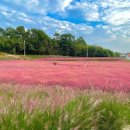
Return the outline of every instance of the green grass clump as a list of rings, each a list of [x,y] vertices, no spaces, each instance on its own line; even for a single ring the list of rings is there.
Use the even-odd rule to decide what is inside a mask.
[[[54,87],[50,88],[36,87],[23,87],[15,85],[11,86],[5,85],[1,85],[0,88],[0,130],[123,130],[127,125],[129,128],[130,120],[130,111],[129,96],[125,93],[123,94],[124,98],[120,98],[120,95],[116,94],[101,92],[87,91],[75,90],[68,88]]]
[[[95,118],[97,119],[96,126],[98,130],[122,130],[123,126],[125,126],[127,122],[127,116],[125,116],[127,112],[128,112],[126,108],[126,104],[120,102],[114,99],[112,100],[106,99],[108,100],[104,100],[97,106],[96,111],[96,116]]]

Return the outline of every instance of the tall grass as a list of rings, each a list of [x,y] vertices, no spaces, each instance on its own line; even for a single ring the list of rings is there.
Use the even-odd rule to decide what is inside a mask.
[[[58,130],[123,130],[127,125],[129,128],[130,120],[130,111],[129,94],[123,93],[110,93],[100,91],[88,90],[76,90],[69,88],[56,87],[30,86],[10,85],[2,84],[0,87],[0,130]]]

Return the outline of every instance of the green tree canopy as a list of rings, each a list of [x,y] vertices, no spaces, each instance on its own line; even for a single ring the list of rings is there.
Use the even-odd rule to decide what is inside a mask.
[[[1,28],[0,29],[0,51],[1,51],[13,54],[23,54],[23,53],[26,48],[26,54],[27,54],[54,55],[73,56],[85,57],[87,55],[90,57],[110,57],[119,56],[119,53],[115,53],[112,51],[108,49],[105,49],[99,46],[96,46],[87,44],[83,37],[76,37],[69,33],[61,34],[56,32],[52,38],[46,34],[43,30],[33,28],[31,29],[25,29],[24,26],[17,26],[19,27],[15,28],[10,27],[5,29]]]

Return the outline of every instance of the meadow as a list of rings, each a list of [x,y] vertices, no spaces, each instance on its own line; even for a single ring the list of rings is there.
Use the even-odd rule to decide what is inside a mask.
[[[97,89],[108,90],[112,90],[129,91],[130,89],[130,64],[129,62],[121,61],[109,61],[111,60],[105,61],[94,61],[96,60],[90,61],[61,61],[57,58],[49,60],[45,58],[45,61],[42,57],[42,59],[28,60],[14,60],[0,61],[0,82],[4,83],[33,84],[31,85],[36,84],[35,85],[39,84],[47,86],[56,86],[54,85],[68,86],[74,88],[79,87],[77,88],[86,89],[93,88]]]
[[[103,58],[74,58],[64,57],[56,58],[58,57],[47,58],[49,57],[43,58],[39,57],[38,59],[25,59],[1,60],[0,63],[0,130],[130,130],[130,96],[129,92],[130,88],[130,62],[123,61],[119,59]]]

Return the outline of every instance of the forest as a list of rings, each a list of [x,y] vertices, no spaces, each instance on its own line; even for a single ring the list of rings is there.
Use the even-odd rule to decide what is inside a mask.
[[[78,38],[74,36],[70,33],[60,34],[61,33],[56,33],[51,37],[46,33],[42,30],[33,28],[31,29],[25,29],[25,27],[23,26],[19,26],[15,28],[10,27],[3,29],[4,28],[0,28],[0,51],[5,52],[11,54],[16,54],[20,55],[24,54],[29,55],[59,55],[64,56],[83,57],[118,57],[119,55],[119,53],[115,52],[112,51],[99,46],[93,45],[88,44],[84,39],[83,37],[78,37]]]

